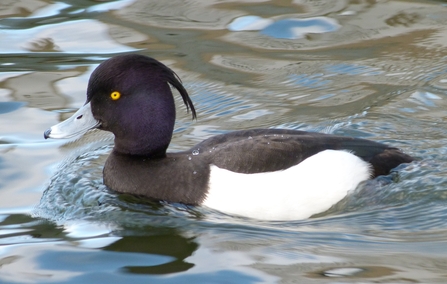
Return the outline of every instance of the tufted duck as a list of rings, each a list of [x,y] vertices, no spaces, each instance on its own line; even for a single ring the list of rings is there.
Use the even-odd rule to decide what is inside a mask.
[[[90,129],[96,128],[112,132],[115,137],[115,145],[104,166],[103,175],[105,185],[115,191],[164,201],[207,206],[226,213],[267,220],[281,220],[302,219],[325,211],[344,197],[361,182],[376,176],[389,174],[390,170],[403,163],[409,163],[414,159],[393,147],[362,139],[301,131],[277,129],[253,129],[218,135],[203,141],[187,151],[172,153],[166,152],[172,136],[175,119],[175,107],[170,85],[177,89],[192,117],[196,118],[196,111],[190,98],[177,75],[170,69],[153,58],[133,54],[113,57],[100,64],[92,74],[88,83],[86,104],[71,117],[45,131],[44,138],[66,138],[84,133]]]

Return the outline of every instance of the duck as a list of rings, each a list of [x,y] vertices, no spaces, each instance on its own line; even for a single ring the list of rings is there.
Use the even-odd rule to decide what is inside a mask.
[[[107,188],[119,194],[128,194],[150,200],[184,204],[189,206],[203,206],[229,215],[264,220],[295,220],[306,219],[326,211],[367,180],[383,175],[389,175],[391,170],[402,164],[410,163],[415,159],[397,148],[366,139],[287,129],[250,129],[231,132],[214,136],[203,141],[186,151],[167,152],[173,134],[176,112],[172,90],[176,89],[182,98],[187,110],[192,113],[192,120],[198,117],[190,96],[175,72],[154,58],[138,54],[126,54],[109,58],[100,64],[92,73],[88,81],[85,104],[69,118],[53,126],[44,132],[44,138],[62,139],[79,136],[94,128],[114,133],[114,145],[104,165],[103,172],[103,181]]]

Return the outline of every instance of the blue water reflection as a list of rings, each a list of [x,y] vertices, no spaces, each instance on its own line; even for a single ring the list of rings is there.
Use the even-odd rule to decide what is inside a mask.
[[[295,84],[301,86],[309,88],[319,88],[324,86],[327,85],[333,81],[325,79],[324,79],[322,75],[323,74],[306,75],[308,74],[292,74],[288,76],[287,81],[289,83]]]
[[[337,30],[341,27],[336,20],[328,17],[317,17],[302,19],[293,18],[274,21],[270,19],[266,19],[256,16],[244,16],[234,20],[234,21],[227,26],[230,31],[252,31],[259,30],[261,34],[280,39],[297,39],[305,37],[306,34],[315,33],[323,33],[332,32]]]
[[[368,66],[363,66],[355,64],[341,63],[338,64],[327,65],[326,64],[325,69],[328,73],[337,74],[358,75],[366,75],[370,76],[379,75],[384,73],[384,71],[378,68],[372,68]]]

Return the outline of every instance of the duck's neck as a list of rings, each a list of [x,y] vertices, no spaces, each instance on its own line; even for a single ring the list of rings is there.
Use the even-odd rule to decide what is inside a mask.
[[[151,158],[161,158],[166,156],[166,150],[169,145],[171,138],[171,134],[167,133],[158,133],[158,135],[151,135],[147,137],[134,136],[120,137],[115,137],[115,145],[113,150],[117,153],[121,154],[139,156],[143,156]],[[153,132],[147,132],[150,133],[155,133]]]

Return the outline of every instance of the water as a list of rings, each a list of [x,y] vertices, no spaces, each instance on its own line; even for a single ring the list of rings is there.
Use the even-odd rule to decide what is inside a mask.
[[[384,3],[367,1],[254,2],[202,1],[74,1],[46,2],[29,0],[0,3],[0,210],[0,282],[5,283],[186,283],[415,283],[444,283],[447,248],[447,174],[445,113],[447,92],[446,39],[447,6],[441,1],[389,1]],[[178,115],[171,151],[184,150],[210,136],[229,131],[255,127],[300,129],[366,138],[391,144],[418,158],[417,162],[365,184],[327,212],[310,219],[287,222],[268,222],[230,216],[204,208],[196,208],[175,204],[144,203],[130,196],[119,196],[102,186],[102,166],[112,146],[113,137],[96,130],[81,138],[65,141],[43,140],[43,131],[69,116],[84,103],[86,85],[90,74],[99,63],[112,55],[136,52],[157,58],[174,69],[182,79],[198,111],[198,121],[192,121],[177,95]]]

